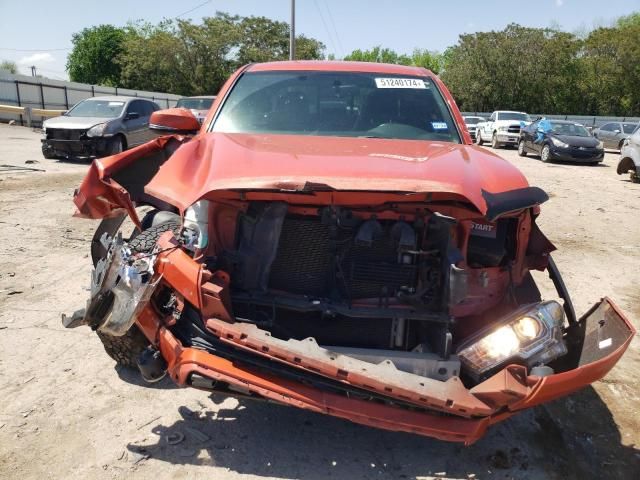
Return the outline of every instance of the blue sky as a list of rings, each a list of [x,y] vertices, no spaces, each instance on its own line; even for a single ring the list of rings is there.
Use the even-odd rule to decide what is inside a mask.
[[[335,53],[338,59],[357,48],[366,49],[379,44],[402,53],[409,53],[416,47],[439,50],[456,43],[460,33],[501,29],[512,22],[535,27],[558,26],[568,31],[587,30],[597,26],[610,24],[616,17],[640,10],[640,0],[483,0],[477,1],[449,0],[442,1],[410,0],[296,0],[296,31],[324,41],[328,53]],[[198,21],[201,17],[214,15],[217,10],[244,16],[257,15],[288,22],[290,0],[211,0],[202,5],[206,0],[112,0],[105,2],[86,0],[30,1],[0,0],[0,59],[16,60],[22,73],[30,73],[29,65],[36,65],[41,73],[52,78],[67,78],[65,71],[66,56],[70,47],[72,34],[86,27],[104,23],[123,25],[130,20],[143,19],[154,23],[198,7],[183,17]]]

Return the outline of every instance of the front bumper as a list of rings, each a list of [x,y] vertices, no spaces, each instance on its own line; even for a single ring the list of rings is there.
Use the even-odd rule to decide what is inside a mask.
[[[46,151],[60,157],[75,158],[86,158],[91,159],[101,157],[107,155],[109,151],[109,139],[105,137],[86,137],[86,138],[70,140],[60,139],[42,139],[42,152]]]
[[[496,134],[498,142],[502,144],[508,144],[517,145],[519,140],[519,133],[512,133],[500,132]]]
[[[604,158],[604,150],[582,150],[576,147],[562,148],[551,146],[550,151],[550,157],[555,160],[574,162],[597,163],[602,162]]]
[[[265,399],[343,418],[354,422],[390,430],[410,432],[445,440],[472,443],[479,439],[488,427],[522,410],[566,395],[590,384],[606,375],[624,353],[635,333],[634,328],[612,301],[605,297],[567,331],[568,354],[552,364],[557,373],[544,377],[529,375],[525,366],[510,365],[468,390],[456,376],[444,382],[398,371],[392,365],[364,363],[319,347],[311,338],[304,341],[274,339],[266,332],[246,323],[234,323],[228,314],[228,276],[205,273],[201,265],[175,246],[169,233],[161,238],[157,265],[162,279],[195,308],[203,323],[202,328],[218,347],[210,349],[185,345],[174,332],[175,319],[161,316],[150,304],[135,319],[141,331],[159,349],[167,363],[169,375],[177,384]]]

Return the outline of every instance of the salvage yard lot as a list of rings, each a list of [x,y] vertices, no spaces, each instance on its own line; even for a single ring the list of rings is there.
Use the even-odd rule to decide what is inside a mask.
[[[39,134],[23,127],[0,125],[0,165],[19,166],[38,170],[0,170],[0,440],[0,478],[204,478],[231,479],[251,477],[308,479],[413,478],[506,478],[529,479],[564,478],[629,478],[640,472],[640,352],[636,338],[621,361],[604,380],[574,396],[523,413],[495,427],[475,445],[467,448],[413,435],[380,431],[331,418],[272,404],[242,401],[174,387],[166,380],[150,388],[134,373],[116,368],[90,329],[63,330],[59,316],[84,306],[90,271],[89,243],[97,222],[72,218],[72,196],[88,165],[44,160],[40,152]],[[611,296],[640,328],[640,187],[615,174],[618,153],[608,153],[602,166],[543,164],[536,157],[519,158],[515,150],[498,150],[499,154],[519,167],[532,183],[548,192],[551,200],[543,206],[539,224],[559,250],[554,255],[580,314],[603,296]]]

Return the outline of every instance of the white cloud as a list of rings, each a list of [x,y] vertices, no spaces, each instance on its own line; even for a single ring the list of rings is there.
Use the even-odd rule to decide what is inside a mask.
[[[31,55],[22,58],[17,61],[18,65],[31,65],[39,63],[50,63],[55,62],[54,56],[49,53],[44,52],[42,53],[35,53]]]
[[[562,7],[564,3],[564,0],[555,0],[555,5],[558,7]]]

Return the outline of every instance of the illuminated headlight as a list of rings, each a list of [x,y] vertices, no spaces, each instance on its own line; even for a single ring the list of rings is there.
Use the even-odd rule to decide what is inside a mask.
[[[193,251],[204,249],[208,243],[208,229],[209,207],[209,201],[205,200],[201,200],[196,202],[185,211],[182,232],[181,234],[186,248]]]
[[[89,137],[98,137],[103,136],[104,132],[105,129],[107,124],[106,123],[102,123],[94,126],[89,129],[86,134]]]
[[[604,143],[601,141],[600,141],[597,146],[596,148],[600,150],[604,150]]]
[[[554,137],[551,137],[551,140],[553,144],[557,147],[562,148],[568,148],[569,146],[568,144]]]
[[[526,307],[500,322],[500,326],[489,331],[482,332],[477,336],[461,345],[457,352],[471,377],[478,379],[484,376],[495,368],[508,363],[524,364],[528,367],[547,363],[567,353],[567,349],[562,337],[562,329],[564,318],[564,312],[562,307],[558,302],[548,301]]]

